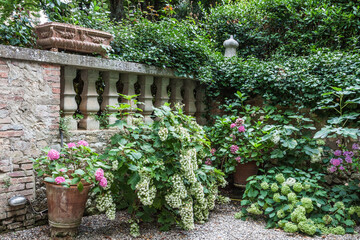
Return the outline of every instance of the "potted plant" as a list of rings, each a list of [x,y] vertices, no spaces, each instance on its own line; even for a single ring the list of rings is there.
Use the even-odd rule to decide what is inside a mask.
[[[44,149],[45,154],[34,161],[34,169],[40,177],[44,177],[44,182],[46,186],[46,190],[48,206],[48,212],[49,224],[51,227],[51,233],[52,237],[64,236],[75,236],[83,215],[89,191],[91,190],[100,193],[104,192],[107,187],[108,183],[107,179],[104,174],[104,169],[106,170],[110,168],[106,163],[98,159],[98,154],[91,149],[86,141],[81,140],[77,143],[68,143],[60,152],[54,149]]]

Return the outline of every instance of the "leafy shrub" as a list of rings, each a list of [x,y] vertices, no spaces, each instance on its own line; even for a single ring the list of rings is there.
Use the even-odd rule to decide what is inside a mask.
[[[125,129],[112,137],[112,144],[104,156],[113,163],[114,184],[112,186],[112,192],[117,193],[115,198],[118,208],[127,208],[132,217],[131,233],[135,236],[139,234],[137,224],[139,220],[150,222],[156,219],[161,225],[164,231],[177,222],[183,229],[192,229],[195,222],[203,222],[208,219],[209,211],[213,209],[218,195],[218,188],[226,183],[223,177],[223,173],[215,168],[204,164],[203,161],[209,153],[210,143],[205,136],[205,132],[195,121],[193,117],[184,115],[179,105],[174,112],[167,105],[155,110],[155,115],[159,120],[150,125],[145,125],[138,119],[132,120],[138,124],[129,126],[120,119],[116,124]]]
[[[301,170],[288,167],[271,168],[265,175],[251,177],[244,194],[242,204],[249,207],[242,209],[242,219],[245,220],[247,215],[259,215],[264,214],[267,219],[267,227],[281,227],[287,232],[295,232],[299,231],[309,235],[320,234],[327,234],[332,233],[336,234],[353,233],[354,227],[360,218],[360,200],[356,193],[359,189],[358,182],[353,182],[348,186],[339,185],[330,189],[322,187],[324,175],[311,169],[306,172]]]

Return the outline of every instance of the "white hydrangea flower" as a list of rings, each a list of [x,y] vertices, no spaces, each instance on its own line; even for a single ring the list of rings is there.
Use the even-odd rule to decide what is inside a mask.
[[[112,162],[112,170],[115,171],[118,169],[119,162],[116,160]]]
[[[168,129],[166,127],[162,127],[162,129],[161,127],[158,133],[159,136],[161,141],[165,141],[168,137]]]
[[[272,135],[271,140],[274,144],[278,144],[280,140],[280,135],[278,131],[276,133]]]
[[[290,186],[292,186],[296,183],[296,179],[290,177],[290,178],[287,179],[283,184]]]
[[[151,185],[151,178],[148,174],[143,171],[141,171],[139,172],[140,176],[140,180],[136,186],[137,194],[140,200],[145,206],[149,206],[152,205],[154,199],[157,191],[155,186],[153,185]]]

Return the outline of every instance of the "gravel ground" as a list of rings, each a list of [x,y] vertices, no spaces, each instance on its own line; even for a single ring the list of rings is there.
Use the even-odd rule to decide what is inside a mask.
[[[337,236],[331,235],[313,238],[298,234],[290,234],[278,229],[265,229],[265,222],[247,221],[235,220],[234,215],[240,208],[234,205],[227,205],[225,206],[218,206],[211,214],[209,221],[204,224],[199,224],[195,225],[195,229],[191,231],[184,231],[178,228],[175,228],[167,232],[160,232],[155,224],[141,224],[140,228],[142,235],[138,238],[132,238],[129,234],[129,223],[128,225],[129,215],[124,211],[118,212],[115,221],[107,220],[106,215],[100,215],[84,217],[81,225],[79,229],[79,234],[76,239],[86,240],[105,239],[103,240],[126,239],[154,239],[158,240],[189,239],[196,240],[200,239],[213,240],[233,240],[237,239],[252,240],[270,240],[307,239],[349,240],[360,239],[360,235],[351,235]],[[14,240],[31,239],[42,240],[49,239],[50,231],[48,226],[41,226],[30,229],[16,232],[8,233],[0,235],[0,240]],[[360,232],[359,225],[356,230]]]

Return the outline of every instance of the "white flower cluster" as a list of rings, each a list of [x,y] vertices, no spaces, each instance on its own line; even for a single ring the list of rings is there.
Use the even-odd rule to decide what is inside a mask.
[[[139,225],[135,222],[129,222],[131,223],[130,228],[130,235],[134,237],[136,237],[140,236],[140,234]]]
[[[179,136],[179,140],[182,141],[190,141],[190,135],[187,129],[183,127],[182,127],[181,123],[175,130],[176,134]]]
[[[280,135],[278,131],[276,131],[275,134],[272,135],[271,140],[274,144],[278,144],[280,140]]]
[[[213,185],[212,188],[208,189],[210,190],[210,192],[207,197],[207,203],[209,210],[213,210],[215,207],[215,202],[217,198],[218,194],[218,187],[215,185]]]
[[[107,186],[103,189],[108,190],[110,189],[112,184],[114,180],[114,175],[110,172],[105,172],[104,176],[107,180]]]
[[[183,203],[183,201],[181,201],[187,197],[187,191],[185,186],[180,175],[176,174],[170,178],[173,185],[172,191],[170,194],[165,196],[165,199],[168,204],[173,208],[177,209],[181,207]]]
[[[286,179],[286,181],[282,184],[285,184],[289,186],[293,186],[296,182],[296,179],[289,177],[291,178]]]
[[[322,157],[321,153],[323,149],[322,148],[319,148],[319,152],[317,154],[313,154],[311,157],[311,163],[316,163],[321,162],[321,157]],[[321,149],[321,152],[320,150]]]
[[[168,129],[166,127],[162,127],[158,132],[158,134],[160,138],[161,141],[165,141],[168,137]]]
[[[146,172],[142,171],[139,172],[140,176],[140,180],[136,186],[137,192],[137,194],[140,200],[145,206],[151,206],[156,195],[156,187],[153,185],[151,185],[151,177]]]
[[[196,149],[194,148],[187,151],[184,151],[183,154],[180,155],[180,161],[181,167],[183,171],[185,176],[189,182],[193,184],[194,183],[197,181],[194,171],[198,168],[196,154]]]
[[[180,207],[179,213],[181,217],[181,221],[184,229],[186,230],[190,230],[194,228],[194,216],[193,207],[193,203],[192,199],[188,200],[187,200],[181,208]]]
[[[116,160],[112,162],[112,170],[115,171],[118,169],[119,162]]]
[[[110,192],[109,191],[102,195],[98,195],[96,199],[96,206],[99,211],[102,212],[106,211],[106,213],[107,217],[111,220],[114,220],[115,218],[116,206],[114,203]]]

